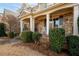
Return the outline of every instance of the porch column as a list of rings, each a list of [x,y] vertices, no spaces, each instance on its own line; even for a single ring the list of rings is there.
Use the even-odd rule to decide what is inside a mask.
[[[46,34],[49,35],[49,23],[50,15],[48,13],[46,16]]]
[[[34,22],[32,23],[33,29],[33,33],[35,30],[35,20],[34,17],[32,21]]]
[[[34,32],[34,20],[32,16],[30,16],[30,31]]]
[[[73,35],[78,35],[78,30],[77,21],[79,14],[79,6],[77,4],[75,7],[74,5],[73,12]]]
[[[20,20],[20,32],[23,32],[23,26],[24,28],[23,22],[24,21]]]

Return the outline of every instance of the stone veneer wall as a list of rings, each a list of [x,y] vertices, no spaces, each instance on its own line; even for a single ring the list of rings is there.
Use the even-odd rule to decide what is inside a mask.
[[[42,21],[38,21],[36,25],[38,25],[36,27],[39,33],[44,34],[45,30],[44,24],[44,20],[40,20]]]
[[[71,13],[67,14],[65,14],[64,17],[63,27],[65,30],[65,34],[68,35],[72,34],[73,32],[73,14]]]
[[[30,29],[30,20],[25,20],[24,23],[24,29],[22,30],[26,31],[29,31]]]

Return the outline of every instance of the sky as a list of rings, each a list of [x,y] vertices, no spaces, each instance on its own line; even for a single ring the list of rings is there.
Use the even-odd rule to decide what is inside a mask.
[[[21,6],[21,3],[0,3],[0,13],[2,13],[4,9],[8,9],[14,11],[18,10]],[[28,4],[37,5],[36,3],[35,3],[30,3]]]
[[[14,11],[15,11],[22,6],[21,5],[20,3],[0,3],[0,13],[2,13],[4,9],[8,9]]]

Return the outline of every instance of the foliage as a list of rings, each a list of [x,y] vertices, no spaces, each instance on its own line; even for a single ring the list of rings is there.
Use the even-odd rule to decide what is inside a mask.
[[[5,36],[6,36],[6,31],[5,33],[6,29],[5,24],[4,23],[0,23],[0,37]]]
[[[18,36],[19,34],[20,33],[14,32],[14,36]]]
[[[58,52],[58,53],[62,51],[60,50],[62,50],[64,46],[65,36],[65,30],[61,28],[54,28],[56,29],[51,30],[53,29],[50,29],[49,34],[50,43],[51,47],[52,50]]]
[[[41,36],[41,34],[37,32],[33,32],[32,34],[32,38],[34,42],[36,41],[40,41],[39,40]]]
[[[22,32],[20,37],[22,41],[26,43],[27,42],[35,42],[39,41],[39,40],[41,36],[41,34],[37,32],[25,31],[26,32]]]
[[[33,41],[32,38],[32,32],[30,31],[24,31],[26,32],[22,32],[20,37],[21,39],[24,43],[28,42],[32,42]]]
[[[79,55],[79,37],[77,36],[71,35],[66,37],[67,41],[69,54],[72,55],[76,56]]]
[[[9,32],[8,35],[9,38],[14,38],[15,36],[14,32]]]

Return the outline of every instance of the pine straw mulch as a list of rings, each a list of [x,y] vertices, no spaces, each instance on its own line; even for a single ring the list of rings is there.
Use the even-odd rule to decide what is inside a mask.
[[[0,37],[0,44],[5,44],[9,42],[11,40],[7,37]]]
[[[16,45],[18,48],[19,44],[21,46],[26,46],[27,48],[27,46],[32,49],[38,51],[43,54],[49,56],[68,56],[67,52],[68,51],[64,50],[60,53],[57,53],[51,50],[49,46],[49,44],[42,43],[38,44],[32,43],[20,43],[18,44],[13,45],[15,46]]]

